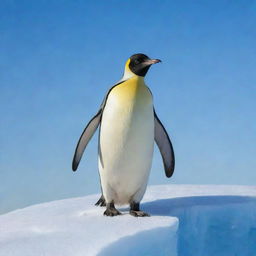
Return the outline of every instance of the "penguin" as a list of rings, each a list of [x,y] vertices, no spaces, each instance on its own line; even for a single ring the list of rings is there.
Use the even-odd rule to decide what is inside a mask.
[[[162,157],[165,173],[168,178],[174,174],[175,160],[173,146],[165,128],[159,119],[154,108],[152,94],[144,81],[145,76],[152,65],[162,61],[158,59],[151,59],[144,54],[140,53],[131,56],[127,61],[122,79],[113,86],[107,93],[97,113],[89,122],[85,128],[77,144],[72,164],[73,171],[76,171],[84,151],[87,145],[99,126],[98,153],[98,164],[102,193],[102,195],[96,205],[107,206],[104,215],[108,216],[116,216],[122,213],[116,209],[115,205],[119,205],[130,204],[130,209],[129,213],[133,216],[138,217],[150,216],[149,214],[140,210],[140,203],[145,193],[152,163],[153,151],[155,141],[160,151]]]

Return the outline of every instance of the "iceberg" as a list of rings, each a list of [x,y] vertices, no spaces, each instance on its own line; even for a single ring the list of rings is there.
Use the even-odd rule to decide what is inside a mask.
[[[39,256],[43,255],[50,256],[89,256],[93,255],[104,256],[131,256],[135,255],[158,256],[250,256],[256,255],[256,187],[250,186],[190,185],[158,185],[149,187],[140,208],[151,214],[152,217],[136,218],[129,215],[129,208],[121,207],[122,216],[110,217],[103,216],[104,209],[93,205],[100,195],[93,195],[50,202],[36,205],[0,215],[0,256]]]

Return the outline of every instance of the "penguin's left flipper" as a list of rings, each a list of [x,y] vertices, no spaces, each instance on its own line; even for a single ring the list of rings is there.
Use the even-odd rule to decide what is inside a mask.
[[[168,178],[172,176],[174,171],[175,163],[175,159],[173,147],[170,139],[163,125],[156,114],[155,109],[154,111],[154,115],[155,131],[154,138],[157,145],[160,151],[163,160],[165,171],[165,173]]]
[[[85,149],[90,140],[98,127],[101,121],[102,111],[102,107],[98,112],[90,121],[87,125],[82,134],[80,137],[80,138],[76,147],[75,153],[73,158],[72,167],[73,171],[76,171],[82,156]]]

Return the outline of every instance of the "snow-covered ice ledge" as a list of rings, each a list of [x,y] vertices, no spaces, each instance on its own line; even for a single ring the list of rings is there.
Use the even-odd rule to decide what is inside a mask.
[[[44,255],[64,256],[68,255],[77,256],[89,256],[94,255],[103,256],[107,255],[114,256],[150,255],[191,256],[251,256],[256,255],[256,187],[236,186],[215,186],[209,185],[205,186],[187,185],[163,185],[149,187],[142,205],[143,210],[147,211],[153,216],[149,218],[134,218],[128,214],[112,218],[102,216],[103,209],[93,206],[99,195],[56,201],[33,206],[11,212],[0,216],[0,256],[36,256]]]

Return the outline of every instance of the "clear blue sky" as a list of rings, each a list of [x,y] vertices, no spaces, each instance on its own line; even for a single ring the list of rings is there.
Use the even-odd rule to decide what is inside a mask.
[[[14,1],[1,0],[0,5],[0,146],[0,212],[40,202],[69,197],[80,196],[100,191],[97,167],[97,136],[94,137],[86,150],[80,166],[76,173],[71,172],[71,162],[77,141],[86,124],[97,111],[108,88],[121,78],[125,61],[131,54],[142,52],[153,58],[162,59],[162,64],[155,65],[148,73],[146,81],[153,93],[156,110],[172,139],[176,155],[176,170],[172,179],[165,178],[160,155],[156,148],[150,180],[150,184],[171,183],[256,185],[256,70],[256,1],[250,1],[112,1]]]

